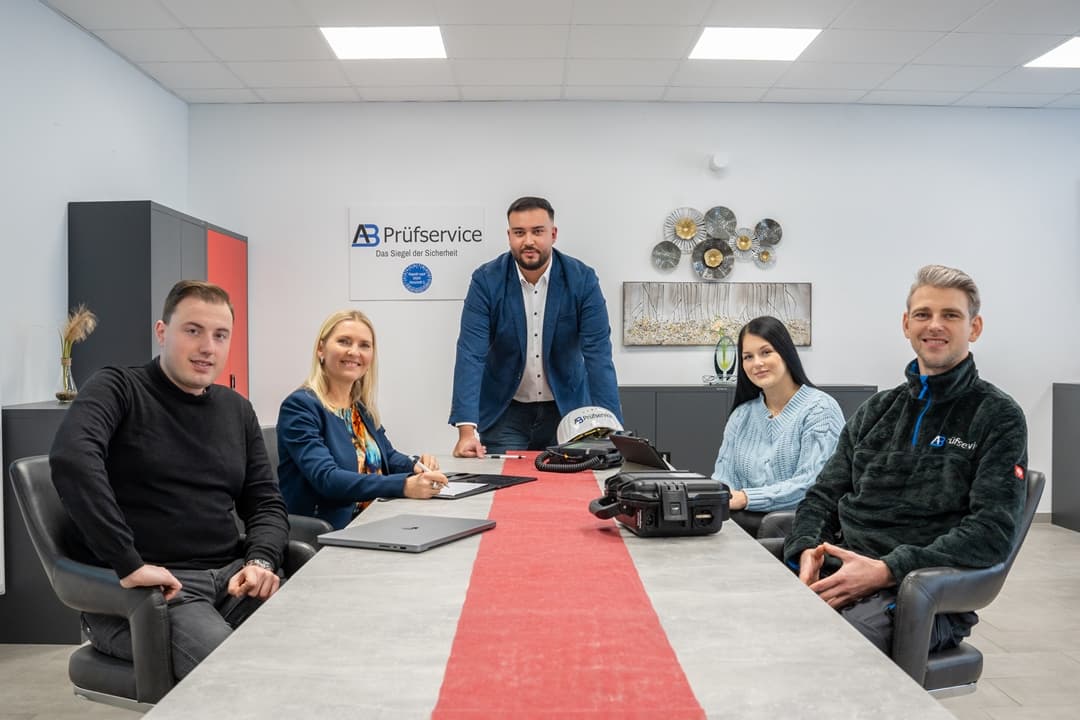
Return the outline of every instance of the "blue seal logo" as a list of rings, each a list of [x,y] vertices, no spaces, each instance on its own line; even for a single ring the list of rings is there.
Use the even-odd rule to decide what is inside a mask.
[[[419,263],[415,263],[406,267],[402,274],[402,283],[405,289],[412,293],[420,294],[424,292],[430,287],[432,280],[432,274],[430,269],[426,265]]]
[[[946,439],[943,435],[939,435],[931,439],[930,446],[935,448],[942,447],[946,444]]]

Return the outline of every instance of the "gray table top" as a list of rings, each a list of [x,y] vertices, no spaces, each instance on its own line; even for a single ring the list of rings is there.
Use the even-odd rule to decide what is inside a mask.
[[[330,547],[324,548],[234,634],[149,713],[156,720],[189,720],[193,717],[264,718],[428,718],[436,704],[481,536],[473,536],[419,555]],[[737,525],[729,522],[715,536],[641,539],[623,530],[624,540],[644,586],[693,691],[709,718],[906,718],[928,720],[953,716],[872,646]],[[358,522],[404,513],[487,517],[494,492],[452,501],[397,500],[372,504]],[[497,473],[502,461],[445,459],[444,468]],[[513,527],[500,525],[497,532],[513,532]]]

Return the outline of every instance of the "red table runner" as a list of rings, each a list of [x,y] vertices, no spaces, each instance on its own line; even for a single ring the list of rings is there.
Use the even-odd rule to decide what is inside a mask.
[[[599,520],[588,512],[588,502],[601,494],[592,473],[558,474],[540,472],[538,481],[495,491],[489,518],[498,521],[495,529],[483,534],[434,715],[437,720],[489,717],[536,718],[704,718],[705,714],[694,695],[656,615],[617,528],[611,520]],[[530,453],[527,460],[507,460],[502,472],[513,475],[536,475]]]

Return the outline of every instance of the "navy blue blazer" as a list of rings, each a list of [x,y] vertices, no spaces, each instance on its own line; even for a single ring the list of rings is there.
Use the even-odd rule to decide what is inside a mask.
[[[375,428],[370,416],[361,405],[360,412],[366,427],[378,446],[381,454],[383,475],[359,473],[357,455],[349,430],[341,418],[327,410],[310,390],[302,388],[290,394],[281,404],[277,424],[279,459],[278,473],[281,492],[290,513],[321,518],[340,530],[352,520],[355,502],[383,497],[403,497],[406,476],[413,474],[415,459],[392,448],[383,427]]]
[[[513,256],[507,252],[474,270],[464,304],[457,347],[450,423],[476,422],[481,433],[490,428],[507,409],[521,381],[526,361],[526,321],[520,281]],[[594,405],[609,409],[622,420],[606,304],[593,268],[553,248],[543,327],[543,366],[561,416],[580,407]]]

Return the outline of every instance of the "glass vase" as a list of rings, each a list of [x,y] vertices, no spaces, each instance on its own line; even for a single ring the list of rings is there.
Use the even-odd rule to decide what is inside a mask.
[[[60,389],[55,393],[56,397],[60,402],[65,403],[72,402],[77,395],[77,391],[71,368],[71,357],[61,358]]]

